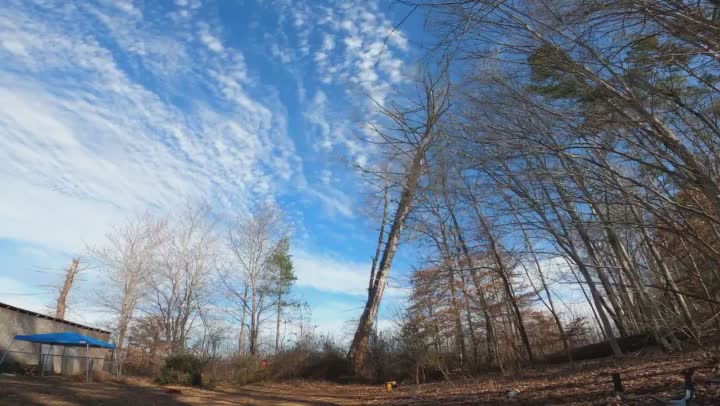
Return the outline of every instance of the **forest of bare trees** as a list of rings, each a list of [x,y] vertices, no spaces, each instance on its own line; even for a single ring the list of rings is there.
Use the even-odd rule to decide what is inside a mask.
[[[402,351],[418,381],[426,368],[446,374],[454,370],[513,369],[559,355],[572,362],[574,349],[589,343],[606,342],[608,354],[622,355],[624,338],[642,336],[669,352],[716,341],[720,322],[720,155],[720,28],[717,2],[664,0],[560,1],[402,1],[426,18],[425,26],[438,40],[427,47],[425,67],[414,96],[381,109],[384,125],[376,127],[371,146],[379,158],[376,166],[364,168],[364,175],[377,187],[382,217],[378,249],[371,272],[368,301],[349,354],[356,373],[372,374],[369,342],[383,335],[372,329],[399,241],[418,253],[408,306],[398,318],[399,330],[393,344]]]
[[[422,16],[435,41],[426,45],[415,82],[389,102],[375,101],[380,116],[371,123],[366,148],[374,158],[360,172],[378,203],[378,232],[368,282],[368,293],[347,351],[331,341],[306,340],[329,355],[331,375],[351,374],[369,379],[403,376],[419,381],[492,370],[504,373],[544,362],[572,362],[583,357],[582,347],[599,342],[594,355],[623,356],[629,342],[653,345],[668,353],[692,347],[711,348],[720,337],[720,4],[715,1],[654,0],[509,1],[400,1]],[[238,218],[218,219],[209,207],[189,205],[176,214],[135,216],[112,230],[105,241],[88,248],[88,258],[102,275],[98,298],[113,320],[114,341],[123,349],[137,348],[145,361],[191,350],[205,359],[231,355],[274,355],[290,366],[297,355],[284,353],[288,325],[300,311],[294,343],[299,347],[310,334],[292,289],[295,278],[290,250],[291,229],[279,208],[266,205]],[[394,316],[396,328],[380,332],[377,325],[382,301],[399,250],[413,253],[406,305]],[[80,263],[73,260],[57,302],[57,314],[63,318],[66,300]],[[289,376],[304,375],[299,368]]]

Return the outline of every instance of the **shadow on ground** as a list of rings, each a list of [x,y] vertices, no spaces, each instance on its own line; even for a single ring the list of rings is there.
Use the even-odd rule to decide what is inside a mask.
[[[177,399],[176,395],[165,393],[162,388],[107,382],[84,383],[57,377],[16,377],[0,376],[0,405],[25,405],[32,406],[61,405],[65,406],[86,405],[121,406],[129,405],[138,406],[143,405],[172,406],[190,406],[190,404]]]

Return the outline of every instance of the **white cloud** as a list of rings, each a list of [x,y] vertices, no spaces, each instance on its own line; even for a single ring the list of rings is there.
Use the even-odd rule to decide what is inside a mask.
[[[157,31],[144,21],[141,13],[121,15],[117,14],[112,7],[105,7],[88,3],[80,3],[81,11],[96,17],[109,32],[113,39],[131,56],[137,56],[133,61],[145,67],[156,76],[162,78],[162,83],[173,84],[178,75],[189,72],[192,61],[191,53],[183,39]],[[183,22],[174,23],[186,31],[191,31],[191,27]],[[186,9],[179,13],[189,15]],[[67,20],[66,24],[72,24],[72,20]],[[93,32],[88,32],[89,37]]]
[[[326,33],[323,38],[322,50],[327,51],[332,51],[335,47],[335,38],[333,35],[329,34]]]
[[[26,255],[43,258],[44,257],[48,257],[48,252],[44,249],[36,247],[30,246],[24,246],[20,248],[20,252]]]
[[[207,24],[200,24],[199,37],[202,43],[206,45],[209,49],[215,52],[219,53],[223,52],[225,48],[219,39],[210,32]]]
[[[311,101],[307,103],[304,113],[304,117],[310,125],[309,131],[313,136],[313,149],[329,153],[339,149],[342,150],[358,164],[362,165],[366,163],[368,153],[373,146],[361,142],[359,137],[352,133],[350,121],[343,117],[342,111],[337,110],[337,104],[330,102],[323,90],[318,90]],[[360,127],[360,131],[365,131],[367,127]]]
[[[52,191],[40,186],[30,185],[16,180],[8,176],[0,176],[0,181],[3,185],[3,199],[0,199],[0,224],[2,224],[2,237],[30,241],[74,253],[82,250],[85,242],[100,241],[112,224],[122,220],[122,213],[110,205],[76,199],[60,192]]]
[[[45,314],[48,310],[47,303],[48,294],[47,290],[37,286],[34,286],[6,276],[0,276],[0,302],[25,309]]]
[[[307,190],[310,195],[318,199],[328,208],[331,215],[338,213],[349,218],[353,216],[352,202],[346,194],[336,189],[326,186],[321,189],[309,188]]]
[[[273,56],[277,57],[280,62],[284,64],[288,64],[293,61],[293,57],[292,52],[288,49],[279,48],[281,47],[276,43],[271,44],[271,52]]]
[[[298,287],[307,287],[326,292],[340,293],[357,296],[367,295],[367,290],[369,278],[370,262],[364,263],[341,260],[328,256],[313,254],[300,250],[293,253],[293,262],[298,279],[296,283]],[[395,286],[391,283],[385,290],[387,297],[405,297],[408,293],[406,288]]]
[[[331,185],[333,181],[333,174],[331,170],[327,169],[323,169],[320,175],[320,180],[322,184],[327,185]]]
[[[336,132],[331,132],[331,125],[326,116],[327,102],[327,98],[324,92],[320,90],[315,93],[315,95],[305,112],[305,118],[317,128],[318,132],[314,146],[325,150],[327,151],[331,149],[336,141],[332,138],[339,136]]]
[[[6,8],[0,10],[7,18],[0,20],[0,59],[0,124],[3,128],[0,171],[5,190],[0,206],[0,236],[38,242],[63,249],[76,250],[86,241],[100,237],[108,225],[137,210],[171,207],[188,198],[210,198],[238,212],[256,202],[274,198],[278,186],[291,180],[301,168],[292,139],[288,136],[284,110],[271,90],[258,98],[247,92],[248,71],[240,51],[217,47],[210,41],[209,46],[223,51],[205,64],[204,56],[196,55],[196,70],[208,69],[202,76],[187,76],[185,71],[175,69],[176,81],[196,82],[222,96],[223,105],[193,99],[182,111],[122,69],[111,51],[90,34],[89,22],[72,13],[81,13],[71,5],[56,24],[49,25],[21,6]],[[110,31],[125,52],[146,61],[144,46],[155,43],[143,29],[135,33],[117,29]],[[121,27],[127,16],[113,17],[98,12],[107,27]],[[183,44],[183,32],[174,37],[166,32],[164,42],[170,44]],[[168,73],[157,71],[161,64],[147,64],[147,69],[161,77]],[[188,51],[184,45],[177,45],[181,55]]]
[[[137,17],[141,17],[142,13],[131,1],[121,0],[117,0],[112,2],[118,9],[130,15]]]
[[[328,257],[321,257],[315,256],[303,251],[293,253],[293,262],[298,279],[296,285],[302,287],[310,287],[322,291],[358,295],[367,294],[367,287],[369,275],[369,264],[349,263],[345,261],[341,261]]]
[[[0,39],[0,44],[4,49],[13,54],[22,56],[27,58],[27,52],[23,44],[19,41],[11,39]]]
[[[321,50],[335,49],[336,37],[341,38],[344,46],[336,51],[330,62],[317,65],[322,76],[329,74],[341,80],[348,80],[358,85],[360,90],[381,103],[385,100],[392,85],[402,82],[405,78],[399,67],[405,65],[404,61],[394,54],[407,52],[407,42],[401,30],[394,30],[394,26],[390,19],[380,10],[377,2],[361,2],[348,7],[324,10],[328,15],[326,29],[331,30],[331,35],[325,34]]]
[[[0,302],[5,303],[20,308],[43,314],[55,315],[50,305],[53,301],[55,293],[47,286],[36,286],[10,277],[0,276]],[[78,298],[77,286],[70,296],[65,319],[69,321],[82,324],[101,328],[105,328],[104,322],[107,318],[107,314],[97,310],[93,310],[91,307],[84,304],[82,299]]]
[[[564,257],[555,256],[540,259],[539,264],[546,282],[553,296],[555,308],[563,319],[569,322],[576,317],[584,317],[591,323],[595,322],[592,309],[584,293],[572,274],[573,269]],[[527,261],[526,266],[533,285],[537,288],[542,288],[542,281],[537,271],[537,266],[534,261]],[[521,265],[514,271],[525,281],[527,276]],[[542,302],[536,302],[535,306],[542,311],[548,310]],[[575,269],[576,274],[581,278],[580,272]],[[541,294],[546,297],[544,290]]]
[[[352,338],[351,334],[356,326],[357,320],[362,312],[361,302],[356,304],[334,300],[322,302],[322,305],[315,307],[312,311],[312,321],[316,328],[316,333],[321,334],[328,335],[342,342],[346,341]]]
[[[75,253],[87,243],[100,242],[110,226],[136,211],[148,209],[166,210],[188,199],[208,199],[222,211],[241,213],[254,204],[296,192],[327,208],[329,215],[353,216],[353,195],[330,186],[330,176],[323,176],[321,189],[308,185],[303,174],[303,162],[288,131],[288,111],[275,86],[265,86],[247,65],[243,52],[224,42],[220,25],[196,22],[201,2],[176,0],[180,8],[159,16],[133,2],[68,3],[58,7],[17,2],[0,2],[0,139],[0,184],[4,185],[0,208],[0,236]],[[294,6],[291,21],[298,30],[294,44],[279,44],[270,52],[282,62],[318,60],[312,73],[333,86],[352,80],[359,90],[383,98],[390,84],[402,81],[403,61],[394,54],[404,48],[394,39],[384,51],[381,45],[391,25],[375,4],[330,9],[307,3]],[[329,153],[341,147],[359,162],[367,158],[351,133],[349,121],[341,118],[333,107],[350,104],[344,88],[327,90],[297,80],[301,100],[306,90],[315,96],[304,114],[319,135],[317,147]],[[347,262],[332,256],[321,256],[300,252],[296,255],[300,286],[361,298],[366,292],[369,264]],[[403,297],[407,292],[393,286],[387,291],[390,297]]]
[[[381,1],[352,2],[338,7],[330,7],[307,1],[283,1],[283,15],[289,15],[297,32],[296,36],[282,37],[285,43],[279,49],[303,50],[308,46],[307,37],[317,38],[317,42],[309,44],[316,76],[325,87],[316,90],[313,102],[307,105],[305,118],[318,133],[314,143],[316,149],[329,153],[341,153],[357,163],[366,163],[373,154],[373,147],[366,144],[360,145],[356,133],[371,137],[367,127],[361,124],[377,119],[376,102],[383,104],[403,87],[408,85],[408,52],[407,39],[402,31],[381,7]],[[336,103],[338,91],[344,94],[344,103]],[[308,15],[312,15],[313,24],[308,24]],[[281,30],[285,18],[280,17]],[[328,109],[327,98],[332,100]],[[343,119],[336,119],[342,115]]]

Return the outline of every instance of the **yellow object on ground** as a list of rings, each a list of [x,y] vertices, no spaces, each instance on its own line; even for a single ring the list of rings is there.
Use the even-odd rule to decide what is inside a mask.
[[[396,381],[389,381],[391,382],[386,382],[386,387],[387,391],[392,391],[394,387],[398,386]]]

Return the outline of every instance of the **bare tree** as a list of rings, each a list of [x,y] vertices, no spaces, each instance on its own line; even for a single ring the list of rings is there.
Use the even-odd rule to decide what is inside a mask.
[[[294,273],[292,259],[290,253],[290,243],[289,238],[285,237],[279,241],[276,249],[270,261],[270,264],[273,281],[273,285],[272,292],[275,296],[276,315],[275,338],[274,350],[275,354],[279,353],[281,345],[281,322],[283,318],[283,313],[286,308],[294,304],[289,298],[291,288],[297,278]]]
[[[153,271],[149,273],[151,295],[147,298],[147,313],[159,315],[165,340],[171,351],[179,352],[185,349],[189,332],[200,308],[207,303],[210,278],[218,252],[218,239],[215,233],[216,220],[212,216],[209,207],[204,205],[195,207],[189,205],[167,226],[165,239],[159,247]]]
[[[98,292],[98,298],[103,307],[116,315],[115,339],[119,349],[124,347],[128,328],[140,301],[148,295],[149,277],[157,261],[160,247],[164,240],[166,225],[164,221],[146,215],[133,217],[121,225],[114,227],[112,231],[107,234],[105,245],[98,247],[94,246],[89,248],[90,255],[99,265],[103,274],[104,282],[103,288]]]
[[[416,191],[419,186],[426,156],[438,137],[437,125],[439,120],[448,108],[449,84],[443,72],[438,78],[425,77],[421,85],[423,100],[410,110],[393,109],[381,107],[383,115],[395,126],[392,131],[377,131],[389,155],[397,156],[403,163],[401,189],[388,232],[377,267],[370,282],[369,294],[348,354],[354,370],[357,374],[364,374],[370,335],[378,313],[393,261],[399,245],[401,235],[406,219],[412,208]]]
[[[278,298],[275,294],[278,280],[276,273],[278,268],[275,263],[276,254],[290,232],[279,209],[270,205],[263,205],[252,214],[239,218],[229,226],[227,233],[227,244],[232,256],[229,266],[220,271],[220,279],[228,292],[229,298],[237,307],[233,313],[241,322],[240,351],[244,351],[244,336],[247,331],[249,353],[255,355],[258,351],[259,337],[262,326],[276,308]]]
[[[392,163],[383,178],[384,214],[370,276],[368,300],[349,354],[356,372],[362,373],[363,350],[374,322],[389,269],[404,227],[415,233],[413,241],[425,253],[411,279],[413,292],[401,335],[414,343],[413,348],[445,355],[443,369],[454,360],[462,367],[467,339],[477,348],[478,337],[486,336],[488,363],[502,367],[560,349],[572,360],[572,349],[582,337],[606,341],[615,356],[623,353],[618,337],[640,334],[651,335],[664,350],[680,350],[682,334],[699,342],[720,328],[715,300],[720,282],[720,149],[718,53],[720,49],[717,0],[699,2],[623,0],[606,1],[421,1],[404,3],[429,10],[427,27],[439,31],[432,51],[454,55],[455,63],[452,106],[433,127],[435,138],[423,145],[426,138],[408,139],[404,134],[421,135],[427,128],[417,116],[429,117],[427,106],[406,112],[396,108],[382,110],[399,132],[378,131],[376,143]],[[584,315],[564,320],[557,303],[564,303],[563,295],[553,288],[580,290],[597,324],[587,327]],[[569,265],[549,274],[548,268],[565,261]],[[557,332],[555,343],[547,343],[547,331]],[[414,353],[417,380],[421,363]],[[542,305],[532,304],[530,296],[536,297]]]

